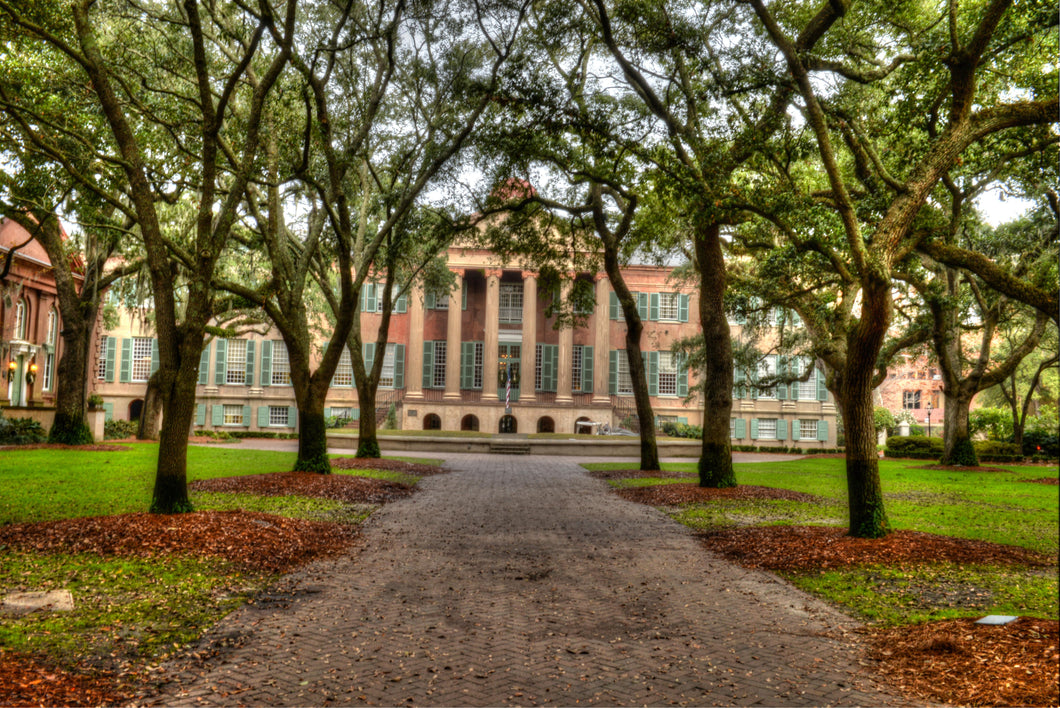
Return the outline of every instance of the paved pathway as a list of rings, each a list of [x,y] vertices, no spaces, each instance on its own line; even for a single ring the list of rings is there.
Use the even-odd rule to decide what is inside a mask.
[[[580,470],[574,458],[450,455],[451,474],[423,479],[420,493],[382,508],[366,523],[363,549],[343,558],[314,565],[285,579],[273,594],[232,614],[198,650],[213,657],[175,677],[155,700],[165,704],[252,705],[517,705],[550,704],[750,705],[901,704],[900,700],[875,688],[859,662],[859,640],[851,620],[766,574],[746,571],[708,554],[683,528],[655,510],[621,500]]]

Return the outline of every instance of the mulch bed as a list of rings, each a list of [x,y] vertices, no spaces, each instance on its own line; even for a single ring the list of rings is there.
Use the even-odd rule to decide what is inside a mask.
[[[162,515],[142,513],[82,518],[27,524],[14,524],[0,528],[0,546],[42,552],[87,553],[139,557],[151,557],[171,555],[202,556],[227,560],[246,570],[273,573],[286,573],[314,559],[339,553],[350,545],[356,536],[356,529],[345,525],[285,518],[262,513],[241,511],[204,511],[177,515]]]
[[[97,705],[126,705],[136,694],[132,688],[124,689],[109,673],[91,676],[75,673],[39,662],[34,658],[11,652],[0,650],[0,704],[7,706],[74,706]]]
[[[127,447],[121,445],[107,444],[72,445],[53,443],[39,443],[34,444],[11,446],[0,446],[0,451],[16,451],[43,449],[60,450],[71,450],[95,452],[96,451],[103,452],[126,451]]]
[[[605,470],[589,471],[588,473],[592,478],[607,480],[649,477],[658,478],[693,478],[698,475],[693,472],[663,471],[646,471],[635,469],[626,469],[622,470]]]
[[[916,467],[915,469],[919,469],[941,471],[957,471],[980,472],[992,472],[1009,473],[1010,471],[1002,468],[987,466],[966,466],[948,465],[935,464]]]
[[[331,467],[338,469],[379,470],[394,471],[419,476],[427,476],[448,473],[447,469],[438,466],[415,463],[399,460],[380,458],[369,458],[337,457],[331,459]]]
[[[707,502],[718,500],[783,500],[805,502],[811,502],[819,500],[817,496],[789,490],[758,486],[746,485],[720,489],[699,487],[697,483],[675,483],[616,490],[617,494],[627,500],[657,506],[678,506],[683,504]]]
[[[384,480],[336,474],[327,475],[308,472],[284,472],[200,480],[189,484],[189,490],[214,492],[245,493],[266,496],[299,496],[321,498],[350,503],[381,504],[409,496],[415,491],[410,485]]]
[[[1055,486],[1060,485],[1060,479],[1054,477],[1050,478],[1042,478],[1022,480],[1025,482],[1042,484],[1051,485]]]
[[[725,528],[703,532],[698,536],[707,548],[744,567],[777,571],[797,571],[818,570],[868,564],[896,564],[912,562],[951,562],[961,564],[1020,564],[1043,567],[1055,564],[1055,560],[1019,547],[904,530],[895,531],[881,539],[865,539],[848,536],[845,529],[813,526],[769,526]]]
[[[940,702],[976,706],[1055,706],[1060,704],[1058,648],[1059,623],[1055,620],[1021,618],[1007,625],[999,626],[975,625],[973,619],[959,619],[870,631],[872,643],[871,657],[880,662],[880,669],[890,682],[907,695],[915,696],[925,702]]]

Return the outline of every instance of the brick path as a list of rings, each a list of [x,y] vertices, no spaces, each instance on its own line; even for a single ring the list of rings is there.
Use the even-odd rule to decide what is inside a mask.
[[[615,704],[748,705],[902,704],[901,700],[876,688],[858,662],[859,646],[854,621],[766,574],[744,570],[711,556],[680,526],[653,509],[618,499],[604,483],[586,476],[573,458],[450,456],[452,474],[423,479],[420,493],[382,508],[366,523],[364,549],[289,576],[268,596],[228,617],[196,650],[212,657],[175,675],[150,702],[185,705],[452,705]]]

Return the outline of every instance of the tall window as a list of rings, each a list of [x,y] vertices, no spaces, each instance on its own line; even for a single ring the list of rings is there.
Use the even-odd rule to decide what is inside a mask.
[[[679,313],[680,293],[659,293],[659,320],[670,320],[677,321],[679,318]]]
[[[238,339],[229,339],[227,346],[226,384],[246,385],[246,352],[247,344],[246,340]]]
[[[802,419],[798,421],[800,439],[804,440],[809,439],[813,440],[817,439],[818,433],[818,421]]]
[[[760,360],[758,366],[758,377],[760,381],[772,379],[776,377],[776,359],[774,355],[769,355]],[[776,390],[775,386],[770,386],[765,388],[759,388],[757,394],[759,398],[768,399],[776,398]]]
[[[27,306],[25,300],[21,299],[16,304],[15,310],[14,331],[14,340],[25,340],[27,331]]]
[[[433,383],[434,388],[444,388],[446,384],[446,370],[447,342],[443,340],[434,342]]]
[[[522,323],[523,297],[523,287],[521,283],[500,283],[500,310],[499,321],[503,323]]]
[[[269,425],[272,426],[289,427],[289,408],[286,406],[269,406]]]
[[[621,395],[628,395],[633,394],[633,387],[630,373],[627,352],[624,350],[620,350],[617,357],[618,370],[617,393]]]
[[[44,369],[42,386],[44,391],[52,391],[54,380],[55,358],[55,346],[57,338],[58,322],[57,312],[53,309],[48,313],[46,340],[47,350]]]
[[[56,311],[53,309],[48,312],[46,339],[46,345],[54,347],[56,343],[57,333],[57,324],[58,320]]]
[[[912,410],[921,408],[921,391],[903,391],[903,409]]]
[[[242,405],[233,405],[225,404],[223,407],[223,419],[224,425],[233,425],[240,426],[244,424],[243,415],[244,409]]]
[[[344,347],[331,382],[331,386],[352,386],[354,380],[352,366],[351,356],[348,348]]]
[[[54,369],[55,357],[54,353],[48,353],[45,358],[45,361],[42,386],[44,391],[51,391],[53,385]]]
[[[677,395],[677,378],[678,374],[677,359],[672,352],[659,352],[658,357],[658,394],[661,396],[672,396]]]
[[[152,338],[133,338],[132,343],[132,356],[131,381],[136,382],[145,382],[149,379],[151,371],[152,349]]]
[[[106,379],[107,361],[107,337],[100,336],[98,340],[97,353],[97,360],[96,379],[102,381]]]
[[[483,370],[484,342],[475,342],[474,351],[473,382],[473,388],[476,390],[481,390],[483,385]]]
[[[583,350],[582,346],[575,346],[572,350],[571,375],[571,386],[572,392],[577,393],[581,392],[582,388],[582,368],[583,364],[582,360]]]
[[[379,382],[379,387],[389,388],[393,388],[394,384],[395,370],[395,363],[396,345],[392,343],[387,343],[386,349]]]
[[[272,356],[271,385],[291,385],[289,354],[286,345],[282,340],[273,341],[272,352]]]
[[[439,310],[449,310],[449,295],[447,291],[445,294],[440,294],[436,296],[435,304],[434,309]]]
[[[758,424],[758,440],[775,440],[777,435],[777,419],[759,419]]]

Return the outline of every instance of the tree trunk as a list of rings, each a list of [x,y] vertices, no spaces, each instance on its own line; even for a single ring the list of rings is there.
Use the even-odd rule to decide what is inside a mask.
[[[299,434],[297,459],[294,466],[294,470],[328,474],[332,471],[328,455],[327,430],[324,412],[324,405],[327,391],[314,384],[307,388],[306,395],[297,401],[299,417],[298,424]]]
[[[87,386],[86,382],[89,346],[92,330],[84,321],[70,322],[64,316],[62,335],[64,344],[63,351],[56,368],[56,409],[55,418],[49,434],[49,442],[74,445],[91,444],[94,439],[85,419]],[[92,311],[91,323],[95,322],[95,308],[84,308]]]
[[[660,469],[654,423],[654,413],[651,405],[646,373],[639,343],[642,326],[638,320],[636,327],[627,325],[626,342],[626,352],[639,422],[640,434],[640,471],[654,471]]]
[[[733,367],[731,335],[725,312],[723,299],[726,287],[726,269],[721,244],[719,224],[710,224],[700,229],[695,240],[695,246],[700,275],[699,314],[705,349],[712,354],[707,356],[703,373],[704,407],[701,456],[698,467],[700,486],[713,488],[736,487],[737,483],[732,463],[730,424],[732,407]]]
[[[188,438],[195,412],[195,394],[198,377],[198,363],[201,352],[194,354],[193,365],[187,362],[193,353],[188,351],[190,345],[186,344],[179,349],[182,359],[181,365],[175,372],[162,369],[158,371],[159,391],[162,398],[163,418],[159,440],[159,449],[155,482],[150,512],[166,514],[190,512],[193,508],[187,491],[187,458]],[[202,336],[200,332],[198,350],[202,347]]]
[[[969,415],[972,396],[960,391],[954,394],[945,389],[944,394],[944,453],[941,461],[942,465],[970,466],[978,466],[979,462],[969,432]]]
[[[137,439],[144,440],[159,440],[160,419],[162,410],[162,403],[159,390],[158,371],[150,377],[146,390],[137,433]]]
[[[358,398],[360,410],[358,429],[358,447],[355,457],[362,458],[379,458],[381,453],[377,437],[376,400],[376,390],[369,384],[362,387],[358,384]]]

